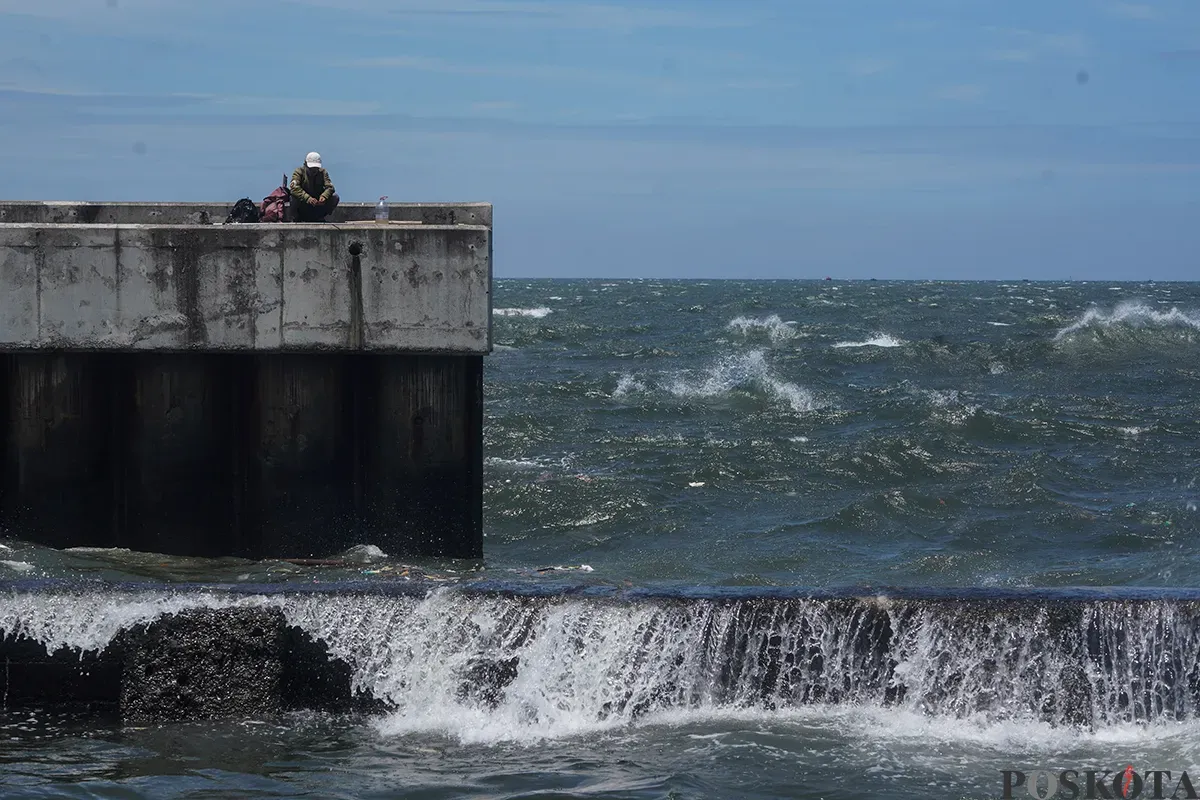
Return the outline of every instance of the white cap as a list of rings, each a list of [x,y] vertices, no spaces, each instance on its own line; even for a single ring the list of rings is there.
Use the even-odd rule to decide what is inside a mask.
[[[322,166],[322,163],[320,154],[316,152],[309,152],[304,160],[307,167],[318,168]]]

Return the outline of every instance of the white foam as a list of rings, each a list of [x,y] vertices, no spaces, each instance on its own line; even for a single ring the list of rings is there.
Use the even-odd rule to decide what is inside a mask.
[[[389,702],[396,709],[377,724],[382,733],[436,732],[467,742],[538,741],[615,728],[707,719],[825,720],[863,740],[975,743],[998,749],[1166,739],[1198,742],[1196,720],[1173,723],[1171,706],[1192,715],[1187,681],[1166,678],[1162,665],[1194,663],[1200,640],[1187,605],[1095,603],[1084,608],[1079,624],[1109,657],[1085,662],[1048,632],[1063,627],[1056,607],[1015,605],[988,610],[947,603],[795,601],[777,608],[715,601],[618,603],[574,597],[522,598],[437,589],[422,597],[365,596],[356,594],[234,597],[207,593],[0,593],[0,631],[33,638],[49,648],[102,649],[120,629],[185,609],[248,606],[280,608],[288,623],[325,642],[331,654],[350,664],[352,688]],[[1044,715],[1088,711],[1089,727]],[[778,682],[763,681],[781,657],[791,666]],[[1075,692],[1081,663],[1087,667],[1085,706]],[[888,688],[903,686],[903,699],[886,705]],[[879,674],[883,664],[895,664],[891,675]],[[804,696],[822,699],[802,707]],[[880,642],[881,623],[891,633]]]
[[[753,318],[742,316],[737,317],[727,324],[727,328],[734,330],[746,336],[758,333],[763,333],[774,343],[796,338],[799,334],[795,327],[796,321],[784,321],[778,314],[763,318]]]
[[[520,470],[531,469],[536,469],[544,466],[536,461],[528,459],[508,459],[497,457],[489,457],[484,460],[486,465],[494,467],[500,467]]]
[[[888,334],[880,333],[867,340],[858,342],[852,341],[842,341],[831,346],[834,348],[853,348],[870,347],[893,348],[902,346],[905,342]]]
[[[341,558],[362,563],[369,563],[387,559],[388,555],[378,546],[370,544],[359,544],[350,547],[341,553]]]
[[[0,564],[8,568],[21,573],[26,573],[31,571],[34,569],[34,565],[28,562],[9,560],[0,560]]]
[[[1195,312],[1185,312],[1174,306],[1169,311],[1158,311],[1139,301],[1127,301],[1119,304],[1110,312],[1094,307],[1089,308],[1079,319],[1058,331],[1054,340],[1062,340],[1084,329],[1092,328],[1106,330],[1116,327],[1139,328],[1160,328],[1177,327],[1200,330],[1200,315]]]
[[[698,381],[677,377],[664,388],[673,395],[683,398],[709,398],[729,395],[735,389],[748,386],[756,388],[775,400],[786,403],[794,411],[802,413],[812,411],[820,406],[813,392],[790,382],[781,380],[773,374],[761,349],[722,358]]]
[[[519,317],[539,319],[547,316],[554,311],[546,307],[538,307],[536,308],[500,308],[492,310],[495,316],[506,317]]]
[[[31,639],[42,644],[51,652],[64,648],[86,651],[101,651],[108,645],[120,630],[170,614],[196,608],[225,608],[240,605],[262,605],[266,599],[251,597],[238,598],[201,592],[180,594],[115,592],[45,593],[15,593],[0,596],[0,631]]]
[[[632,393],[640,393],[646,391],[646,386],[632,375],[626,374],[622,374],[618,380],[618,384],[613,393],[612,397],[615,399],[623,398]]]

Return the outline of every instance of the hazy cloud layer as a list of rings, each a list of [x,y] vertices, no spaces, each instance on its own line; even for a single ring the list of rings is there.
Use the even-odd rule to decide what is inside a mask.
[[[515,0],[293,0],[267,5],[218,0],[0,0],[0,124],[8,157],[4,193],[33,198],[233,200],[264,195],[312,148],[323,152],[344,199],[489,200],[497,204],[497,274],[683,274],[792,275],[803,269],[871,275],[989,277],[1040,274],[1144,275],[1147,265],[1190,278],[1200,229],[1194,219],[1200,193],[1200,111],[1194,103],[1200,7],[1181,2],[1012,3],[947,7],[945,0],[723,3],[674,0],[581,3]]]

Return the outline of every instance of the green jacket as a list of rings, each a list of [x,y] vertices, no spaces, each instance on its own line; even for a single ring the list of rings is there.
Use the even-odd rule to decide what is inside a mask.
[[[302,202],[307,202],[310,197],[315,197],[322,203],[327,202],[334,193],[334,188],[328,172],[323,168],[318,168],[316,180],[310,184],[308,177],[308,167],[302,166],[294,171],[288,187],[292,197]]]

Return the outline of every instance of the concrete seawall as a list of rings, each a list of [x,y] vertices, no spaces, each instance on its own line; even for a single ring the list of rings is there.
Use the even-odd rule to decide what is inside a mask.
[[[478,557],[482,554],[482,359],[491,349],[491,205],[482,204],[399,205],[392,208],[394,222],[374,223],[367,204],[343,204],[331,223],[222,225],[227,206],[201,205],[0,203],[0,391],[4,466],[0,489],[0,524],[5,535],[57,546],[121,546],[181,555],[319,557],[356,543],[376,544],[391,554]]]

